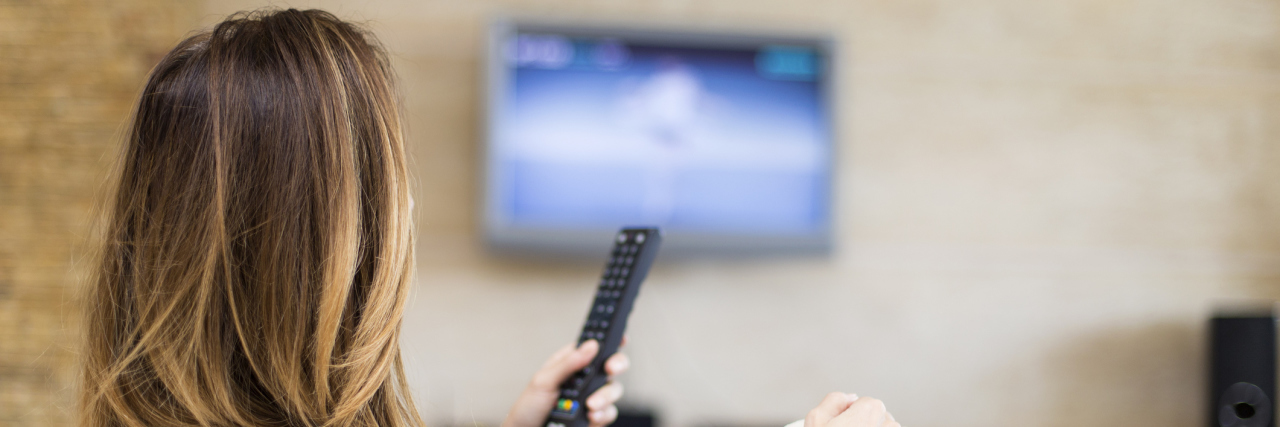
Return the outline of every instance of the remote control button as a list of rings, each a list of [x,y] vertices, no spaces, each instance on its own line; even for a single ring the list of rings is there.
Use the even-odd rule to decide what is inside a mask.
[[[597,313],[602,313],[606,310],[605,309],[604,305],[597,305],[595,310],[596,310]]]
[[[591,375],[594,371],[593,367],[592,365],[588,365],[582,369],[582,373],[585,375]]]
[[[606,312],[611,314],[612,313],[613,313],[615,309],[614,305],[609,305],[605,307]]]
[[[620,298],[622,295],[621,291],[613,291],[612,296],[614,298]]]
[[[622,243],[626,243],[627,241],[627,235],[624,233],[619,233],[617,237],[617,242],[621,244]]]
[[[643,233],[638,233],[635,237],[634,239],[637,244],[641,244],[644,243],[645,239],[645,234]]]
[[[600,323],[602,328],[608,328],[609,326],[609,321],[607,320],[601,320],[601,322]]]
[[[578,397],[579,393],[579,391],[574,389],[566,389],[563,394],[568,397],[573,398],[574,398]]]
[[[634,262],[634,257],[629,256],[625,258],[624,263],[629,266]]]

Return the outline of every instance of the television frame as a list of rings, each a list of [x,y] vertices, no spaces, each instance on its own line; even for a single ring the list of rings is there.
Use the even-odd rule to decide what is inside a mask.
[[[821,58],[819,79],[821,107],[826,114],[827,148],[826,224],[815,232],[807,234],[766,234],[691,232],[665,233],[663,253],[667,256],[689,257],[744,256],[824,256],[832,251],[836,219],[837,158],[839,138],[836,102],[838,57],[835,40],[826,34],[760,31],[708,30],[660,26],[618,25],[570,23],[535,19],[505,17],[490,21],[484,46],[482,69],[485,73],[481,89],[482,109],[479,189],[479,209],[482,214],[481,229],[486,249],[496,254],[596,258],[608,248],[616,229],[568,229],[536,228],[512,225],[499,211],[492,184],[496,161],[492,145],[502,123],[501,104],[509,84],[504,41],[520,32],[542,32],[573,37],[618,39],[626,42],[637,41],[677,47],[739,48],[757,48],[764,45],[802,46],[816,50]],[[653,224],[621,224],[620,226],[649,226]]]

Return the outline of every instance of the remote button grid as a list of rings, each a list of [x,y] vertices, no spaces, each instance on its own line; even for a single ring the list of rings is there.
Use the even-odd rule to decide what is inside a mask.
[[[637,289],[643,280],[651,263],[661,239],[656,228],[623,229],[616,235],[614,247],[607,258],[596,295],[579,338],[580,342],[592,339],[600,341],[601,349],[595,360],[561,384],[560,396],[546,423],[545,427],[587,427],[589,423],[579,398],[588,396],[609,380],[602,370],[604,361],[617,351]]]

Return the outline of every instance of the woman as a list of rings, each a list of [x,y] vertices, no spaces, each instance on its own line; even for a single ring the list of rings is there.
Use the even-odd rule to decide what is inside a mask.
[[[398,340],[413,264],[412,207],[397,97],[389,60],[372,35],[325,12],[288,10],[238,14],[207,32],[186,39],[161,60],[148,79],[128,132],[116,188],[107,218],[103,251],[87,304],[87,334],[81,397],[82,424],[92,426],[422,426],[404,381]],[[556,398],[558,384],[593,358],[599,346],[590,341],[558,351],[536,374],[507,417],[503,427],[540,427]],[[879,401],[832,394],[806,420],[806,426],[879,426],[888,419]],[[586,401],[594,427],[614,421],[622,386],[611,382]],[[626,371],[628,360],[618,353],[605,366],[610,376]]]

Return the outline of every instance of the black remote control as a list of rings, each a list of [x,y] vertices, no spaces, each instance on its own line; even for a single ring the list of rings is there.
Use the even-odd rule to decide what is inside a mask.
[[[573,375],[560,385],[560,395],[546,422],[545,427],[588,427],[589,423],[584,402],[594,392],[606,384],[609,376],[604,371],[604,362],[617,351],[621,343],[628,318],[639,289],[656,255],[661,239],[661,234],[658,228],[624,228],[616,235],[614,247],[606,263],[602,277],[578,343],[593,339],[599,342],[600,350],[591,363]]]

